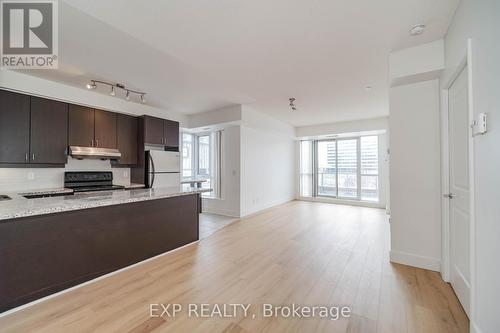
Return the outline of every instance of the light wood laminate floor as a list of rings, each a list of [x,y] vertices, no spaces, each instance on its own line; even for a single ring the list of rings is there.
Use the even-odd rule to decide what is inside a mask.
[[[294,201],[228,225],[209,237],[181,249],[9,315],[0,318],[0,332],[9,332],[234,332],[372,332],[389,333],[420,332],[425,333],[468,332],[468,320],[450,286],[442,281],[438,273],[389,263],[389,226],[384,210],[319,203]],[[353,310],[350,318],[335,321],[317,318],[313,319],[244,317],[217,319],[191,319],[184,310],[176,318],[149,318],[150,303],[219,303],[252,303],[251,310],[257,312],[262,303],[314,305],[349,305]]]
[[[236,221],[238,218],[224,216],[216,214],[206,213],[202,213],[199,217],[199,238],[202,239],[208,237],[226,226]]]

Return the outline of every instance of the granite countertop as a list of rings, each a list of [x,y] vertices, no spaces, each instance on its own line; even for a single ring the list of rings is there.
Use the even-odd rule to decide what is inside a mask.
[[[69,211],[83,209],[136,202],[159,199],[163,198],[174,197],[212,191],[212,189],[200,189],[181,186],[179,187],[166,187],[149,189],[137,189],[95,192],[80,193],[72,195],[30,199],[26,199],[22,195],[7,193],[12,199],[4,201],[0,201],[0,223],[10,219]]]

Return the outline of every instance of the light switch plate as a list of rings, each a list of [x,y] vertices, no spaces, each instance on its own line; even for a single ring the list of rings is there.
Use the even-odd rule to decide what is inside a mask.
[[[473,131],[473,136],[480,135],[487,133],[487,114],[485,113],[479,113],[477,119],[478,120],[474,120],[471,126]]]

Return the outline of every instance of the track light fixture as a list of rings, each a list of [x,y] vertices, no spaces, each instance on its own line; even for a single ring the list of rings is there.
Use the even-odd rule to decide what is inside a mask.
[[[136,91],[128,88],[124,85],[120,83],[112,83],[104,81],[96,80],[90,80],[90,82],[86,85],[87,89],[92,90],[97,88],[97,84],[99,84],[107,86],[111,88],[110,95],[115,97],[117,88],[122,90],[125,91],[125,99],[129,101],[131,100],[131,94],[134,94],[139,95],[140,100],[141,104],[146,102],[145,98],[146,92]]]
[[[297,100],[293,97],[292,97],[290,98],[289,99],[289,105],[291,109],[291,111],[296,111],[297,109],[295,105],[295,100]]]

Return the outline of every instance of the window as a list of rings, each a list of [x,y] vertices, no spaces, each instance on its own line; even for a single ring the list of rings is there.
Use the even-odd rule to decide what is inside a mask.
[[[206,181],[202,183],[202,188],[212,188],[214,191],[201,194],[206,197],[220,197],[220,184],[221,131],[213,132],[200,134],[182,133],[182,177],[185,179],[203,179]]]
[[[300,155],[301,153],[300,162],[300,190],[301,196],[312,196],[313,191],[312,184],[313,176],[312,153],[312,141],[301,141],[300,148]]]
[[[337,180],[336,141],[317,141],[317,170],[316,175],[317,191],[318,195],[331,196],[337,196]]]
[[[301,141],[300,146],[300,196],[326,197],[377,202],[379,198],[378,157],[378,136],[365,136],[355,138]]]
[[[360,144],[361,150],[360,159],[361,167],[360,171],[361,183],[361,200],[372,201],[378,201],[378,194],[379,190],[378,181],[378,136],[368,136],[366,137],[360,137]]]
[[[358,162],[358,158],[357,139],[351,139],[349,140],[341,140],[337,141],[338,152],[337,156],[338,166],[338,197],[349,198],[358,198],[358,180],[357,176]]]

